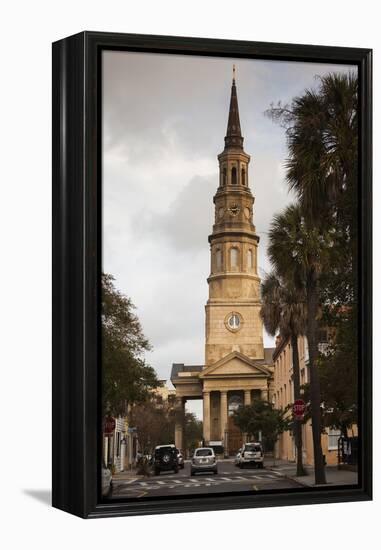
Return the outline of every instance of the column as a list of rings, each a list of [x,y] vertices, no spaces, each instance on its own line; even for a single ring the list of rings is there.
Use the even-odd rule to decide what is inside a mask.
[[[247,406],[251,404],[251,389],[248,389],[244,390],[244,405]],[[243,443],[247,443],[249,440],[250,439],[247,433],[243,431],[242,435],[243,439]]]
[[[251,404],[251,391],[250,389],[248,390],[244,390],[244,405],[246,406]]]
[[[177,449],[183,449],[183,430],[184,408],[184,401],[181,397],[176,399],[176,406],[175,404],[176,411],[175,434],[175,445]]]
[[[225,434],[228,428],[227,426],[228,420],[227,399],[227,391],[221,391],[220,394],[220,408],[221,430],[221,440],[223,445],[226,445],[225,438]]]
[[[261,393],[261,399],[265,401],[268,401],[269,396],[268,395],[268,388],[266,387],[267,388],[262,388]]]
[[[204,392],[203,393],[203,432],[204,444],[208,446],[210,439],[210,392],[206,391]]]

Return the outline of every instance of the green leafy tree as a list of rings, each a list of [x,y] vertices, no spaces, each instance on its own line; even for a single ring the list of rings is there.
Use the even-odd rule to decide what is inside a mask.
[[[354,309],[343,310],[339,322],[336,327],[335,336],[326,353],[320,355],[318,360],[321,384],[321,396],[324,426],[339,429],[344,436],[348,437],[348,430],[353,424],[357,424],[358,416],[357,350],[356,339],[353,338],[353,324],[357,325],[357,320],[354,316]]]
[[[194,413],[189,412],[185,412],[184,419],[184,450],[192,451],[194,449],[199,446],[199,442],[203,439],[203,423],[198,419]]]
[[[157,445],[174,444],[174,435],[175,417],[172,409],[167,403],[163,403],[159,407],[154,399],[149,399],[133,406],[128,414],[129,424],[137,429],[138,438],[140,449],[144,454],[150,454]]]
[[[260,399],[255,399],[251,404],[239,407],[233,414],[233,421],[239,427],[242,432],[246,433],[253,439],[257,436],[258,432],[262,432],[262,439],[265,450],[272,450],[278,438],[279,434],[288,429],[289,429],[289,423],[284,417],[284,412],[275,408],[271,403]]]
[[[268,333],[274,336],[279,333],[284,340],[290,339],[292,351],[293,379],[294,397],[296,400],[301,398],[300,387],[300,371],[299,360],[298,337],[304,334],[306,325],[306,314],[305,297],[303,292],[297,290],[295,286],[282,280],[282,279],[273,272],[265,276],[261,285],[262,305],[260,313],[266,329]],[[300,422],[294,421],[293,426],[297,459],[297,464],[296,475],[299,476],[305,475],[303,464],[302,441],[302,428]]]
[[[108,274],[102,274],[102,383],[103,405],[104,414],[126,414],[128,406],[146,400],[153,388],[158,387],[160,383],[153,368],[146,364],[144,357],[144,352],[151,349],[149,343],[142,331],[141,325],[134,311],[135,307],[131,301],[114,287],[114,278]]]

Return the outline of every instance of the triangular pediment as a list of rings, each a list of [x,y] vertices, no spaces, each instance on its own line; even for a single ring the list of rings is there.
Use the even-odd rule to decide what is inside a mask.
[[[214,377],[247,376],[266,377],[266,378],[271,376],[270,370],[263,364],[259,361],[253,360],[244,355],[239,352],[233,352],[203,370],[200,374],[200,378]]]

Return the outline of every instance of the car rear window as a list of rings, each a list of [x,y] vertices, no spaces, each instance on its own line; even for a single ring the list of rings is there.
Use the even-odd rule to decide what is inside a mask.
[[[245,445],[245,451],[252,452],[256,452],[261,451],[261,447],[260,445],[256,445],[252,444],[253,445]]]
[[[211,456],[213,455],[213,451],[210,449],[200,449],[195,452],[196,456]]]
[[[172,452],[175,450],[171,447],[170,446],[166,447],[161,447],[157,449],[155,449],[155,454],[161,454],[165,452]]]

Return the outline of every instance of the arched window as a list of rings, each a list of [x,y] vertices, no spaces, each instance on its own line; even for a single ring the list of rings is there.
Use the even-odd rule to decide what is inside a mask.
[[[226,167],[224,167],[223,170],[223,176],[222,178],[223,186],[226,186],[227,172]]]
[[[247,268],[249,269],[253,268],[253,253],[251,249],[250,248],[247,252]]]
[[[234,247],[230,249],[230,262],[231,268],[235,268],[238,267],[239,256],[239,252],[238,248]]]
[[[222,251],[221,249],[217,249],[216,252],[216,270],[219,271],[222,269]]]
[[[236,167],[233,167],[231,171],[231,183],[232,185],[236,185],[237,183],[237,172]]]
[[[245,187],[246,183],[245,175],[245,171],[242,167],[241,174],[241,181],[242,185],[244,185]]]

